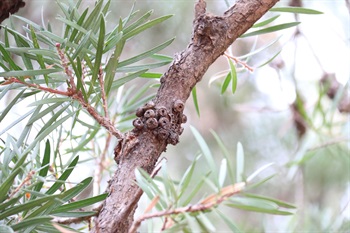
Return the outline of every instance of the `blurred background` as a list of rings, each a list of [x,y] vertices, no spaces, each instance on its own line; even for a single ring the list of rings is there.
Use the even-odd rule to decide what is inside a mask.
[[[252,72],[239,66],[237,91],[233,94],[229,89],[221,95],[221,85],[230,69],[226,58],[221,57],[212,65],[197,87],[198,100],[200,111],[199,117],[191,98],[187,101],[185,112],[189,120],[177,146],[169,145],[167,151],[163,156],[167,159],[169,171],[173,179],[180,179],[186,169],[198,153],[199,147],[189,128],[190,125],[195,126],[205,139],[219,163],[223,157],[220,149],[211,132],[215,130],[232,156],[230,163],[235,164],[237,142],[242,142],[245,156],[244,176],[248,176],[266,164],[274,163],[259,176],[263,178],[275,173],[275,177],[253,191],[254,193],[276,198],[297,205],[296,215],[290,216],[276,216],[229,209],[222,210],[244,232],[350,232],[350,159],[349,146],[350,131],[349,110],[350,38],[349,1],[345,0],[309,1],[280,1],[277,6],[299,5],[324,12],[320,15],[296,15],[283,12],[274,24],[300,21],[300,26],[257,37],[240,38],[231,47],[229,53],[245,62],[253,68]],[[185,49],[191,36],[194,1],[176,0],[137,0],[134,7],[144,13],[153,9],[153,18],[173,13],[173,18],[132,39],[123,52],[122,58],[126,58],[151,48],[173,37],[177,39],[161,53],[170,56]],[[17,13],[39,24],[43,21],[50,21],[55,32],[59,33],[62,29],[62,24],[54,19],[61,13],[57,6],[50,1],[26,0],[26,6]],[[112,22],[127,16],[134,2],[111,0],[112,11],[107,19]],[[217,0],[207,0],[208,11],[217,14],[222,14],[233,1]],[[103,191],[110,174],[115,168],[113,160],[113,148],[116,143],[112,141],[109,150],[107,162],[109,170],[105,172],[98,190]],[[82,166],[75,172],[81,176],[94,175],[93,170]],[[242,56],[263,47],[277,39],[274,44],[247,59]],[[202,163],[196,174],[200,176],[206,173],[207,165]],[[83,0],[81,9],[87,6],[93,9],[94,1]],[[148,198],[142,198],[140,205],[140,211],[147,206]],[[217,232],[228,230],[224,224],[217,224]],[[142,85],[147,81],[140,79],[128,85]],[[326,91],[326,86],[336,88],[335,95]],[[278,14],[275,12],[269,12],[264,20]],[[168,68],[163,66],[155,71],[162,73]],[[128,130],[132,123],[128,122],[121,126]],[[279,53],[269,64],[259,67],[273,57]],[[98,155],[87,152],[86,159]],[[149,93],[156,93],[156,87]],[[95,162],[90,161],[92,167]]]

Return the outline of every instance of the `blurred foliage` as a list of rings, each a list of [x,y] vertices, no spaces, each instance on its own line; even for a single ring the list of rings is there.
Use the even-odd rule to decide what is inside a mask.
[[[275,7],[229,48],[223,61],[219,60],[207,73],[210,90],[201,82],[193,92],[193,103],[188,104],[191,128],[185,131],[180,144],[166,153],[167,161],[161,159],[159,172],[153,179],[142,170],[135,171],[137,182],[145,193],[135,219],[151,213],[156,215],[141,226],[142,230],[157,231],[163,227],[169,232],[216,231],[229,230],[233,232],[296,232],[300,231],[345,232],[349,230],[349,183],[350,171],[348,114],[336,108],[349,87],[348,83],[336,90],[335,98],[328,98],[329,87],[317,81],[306,83],[298,80],[295,73],[298,61],[295,55],[293,64],[283,60],[289,44],[305,36],[300,29],[309,17],[301,24],[290,19],[278,21],[287,14],[320,15],[321,11],[305,8]],[[61,232],[49,223],[67,218],[82,218],[96,215],[95,205],[104,200],[106,181],[115,168],[112,156],[115,140],[89,116],[80,104],[70,98],[38,89],[35,85],[63,91],[71,86],[65,67],[70,68],[77,86],[83,96],[100,114],[104,115],[99,72],[102,66],[110,118],[117,128],[123,131],[130,129],[135,109],[154,96],[161,74],[172,59],[157,52],[172,53],[182,50],[190,37],[192,8],[181,1],[146,1],[121,5],[119,1],[100,1],[88,9],[88,1],[57,1],[57,9],[48,1],[43,15],[33,13],[38,3],[34,1],[27,3],[28,16],[12,16],[1,30],[0,55],[0,98],[1,102],[0,123],[0,232]],[[257,82],[260,70],[269,69],[269,76],[277,73],[282,96],[291,94],[282,86],[286,81],[293,90],[291,99],[283,109],[275,109],[273,104],[281,99],[272,93],[264,94]],[[73,229],[62,224],[60,226],[76,231],[87,231],[89,224],[81,223]],[[207,1],[209,7],[219,11],[227,7],[222,0],[222,5]],[[188,207],[197,207],[205,203],[212,208],[191,211]],[[67,59],[66,66],[57,49],[57,43]],[[287,41],[276,34],[282,30],[284,36],[293,33]],[[169,19],[168,11],[180,15]],[[316,100],[310,101],[310,93],[316,93]],[[160,215],[161,211],[171,211],[170,215]],[[22,84],[10,81],[15,76]],[[175,41],[170,35],[179,35]],[[264,83],[273,82],[265,77]],[[324,75],[331,76],[320,67]]]

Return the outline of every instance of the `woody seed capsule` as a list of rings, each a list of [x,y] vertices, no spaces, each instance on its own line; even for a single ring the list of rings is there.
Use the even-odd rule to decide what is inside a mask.
[[[154,115],[156,115],[154,110],[150,109],[149,109],[145,111],[144,116],[146,118],[151,118],[152,116],[152,118],[156,116]]]
[[[133,125],[134,127],[138,129],[142,129],[144,125],[141,119],[140,118],[136,118],[135,120],[134,118]]]
[[[146,125],[148,129],[154,129],[158,127],[158,121],[154,118],[148,118],[146,122]]]
[[[174,111],[177,112],[182,112],[184,109],[184,103],[180,100],[179,99],[175,101],[173,107]]]
[[[145,110],[141,107],[137,109],[136,112],[136,116],[138,117],[142,117],[143,116],[145,111],[143,111]]]
[[[148,102],[144,105],[143,109],[144,107],[145,110],[154,108],[155,106],[155,104],[152,100]]]

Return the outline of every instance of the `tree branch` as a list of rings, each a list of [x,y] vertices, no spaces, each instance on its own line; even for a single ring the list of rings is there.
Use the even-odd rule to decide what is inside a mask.
[[[115,150],[116,159],[119,163],[118,168],[110,182],[107,192],[109,193],[97,218],[92,232],[110,233],[115,232],[128,232],[133,220],[133,216],[142,192],[138,192],[138,187],[135,183],[135,176],[134,172],[136,168],[142,168],[151,174],[157,160],[168,144],[177,144],[179,136],[182,132],[181,124],[186,121],[183,113],[183,105],[190,95],[192,88],[200,81],[209,67],[219,56],[223,55],[227,48],[241,35],[245,32],[279,0],[239,0],[221,16],[213,15],[206,12],[204,0],[199,0],[195,7],[195,18],[193,22],[192,37],[186,49],[180,53],[176,55],[168,70],[161,78],[161,85],[153,102],[147,104],[135,113],[138,117],[134,122],[135,129],[129,132],[125,138],[117,146]]]

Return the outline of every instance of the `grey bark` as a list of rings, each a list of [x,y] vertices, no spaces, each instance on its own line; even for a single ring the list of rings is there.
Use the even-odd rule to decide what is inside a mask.
[[[211,64],[241,35],[245,32],[275,4],[279,0],[239,0],[222,15],[213,15],[206,12],[204,0],[199,0],[195,7],[195,16],[191,40],[185,50],[176,55],[167,72],[161,77],[161,85],[154,100],[155,105],[152,109],[166,108],[168,118],[171,122],[169,128],[163,129],[161,137],[159,128],[151,129],[146,126],[130,131],[127,136],[116,148],[116,159],[119,163],[114,175],[109,182],[108,195],[99,214],[95,220],[95,225],[92,231],[96,233],[128,232],[133,220],[133,216],[142,192],[135,183],[135,177],[134,173],[136,168],[141,168],[151,173],[159,157],[169,143],[176,144],[181,133],[182,113],[174,108],[174,102],[179,101],[185,103],[191,93],[192,88],[200,81]],[[139,120],[142,125],[146,120],[141,116]]]

